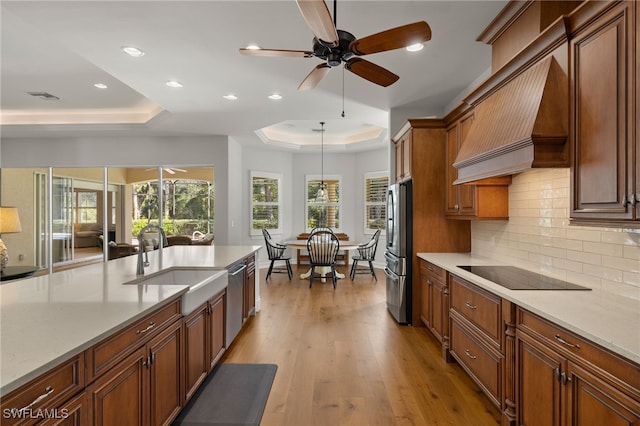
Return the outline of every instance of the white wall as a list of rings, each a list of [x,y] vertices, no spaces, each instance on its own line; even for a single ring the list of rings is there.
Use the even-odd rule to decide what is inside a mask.
[[[472,253],[505,262],[595,288],[640,299],[640,229],[570,226],[569,221],[570,180],[569,169],[537,169],[515,175],[509,190],[509,221],[478,221],[472,223]]]
[[[248,244],[263,244],[262,237],[251,238],[249,227],[250,191],[249,174],[251,170],[283,174],[283,231],[281,235],[273,235],[274,239],[283,241],[294,238],[300,233],[306,231],[305,216],[305,175],[321,175],[320,153],[311,153],[299,154],[264,149],[246,149],[243,155],[243,182],[241,187],[244,198],[242,202],[243,210],[243,221],[242,240]],[[389,147],[371,151],[354,153],[325,153],[324,162],[324,175],[340,175],[342,179],[342,190],[341,231],[347,233],[353,240],[366,242],[371,236],[364,234],[364,174],[370,172],[388,170],[389,156]],[[261,250],[260,259],[263,266],[267,259],[266,250]],[[377,255],[382,259],[383,249],[379,249]],[[384,232],[379,247],[384,247]]]

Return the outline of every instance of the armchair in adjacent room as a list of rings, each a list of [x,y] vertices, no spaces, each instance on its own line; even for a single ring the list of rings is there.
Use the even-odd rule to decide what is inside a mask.
[[[353,263],[350,272],[350,276],[352,280],[354,279],[356,274],[363,273],[371,273],[377,282],[377,277],[373,265],[375,258],[379,237],[382,230],[378,229],[367,243],[361,244],[358,248],[358,255],[352,257]],[[368,262],[369,269],[358,268],[358,262],[364,262]]]
[[[269,233],[265,228],[262,231],[264,238],[270,264],[266,277],[267,281],[272,273],[282,273],[287,272],[290,281],[292,277],[292,271],[290,263],[290,256],[285,256],[285,253],[287,246],[273,241]],[[285,261],[285,268],[279,267],[274,267],[276,261]]]

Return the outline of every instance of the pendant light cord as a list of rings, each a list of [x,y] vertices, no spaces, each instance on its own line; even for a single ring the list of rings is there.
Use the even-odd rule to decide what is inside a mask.
[[[325,190],[324,189],[324,126],[325,122],[320,122],[321,126],[321,189]]]

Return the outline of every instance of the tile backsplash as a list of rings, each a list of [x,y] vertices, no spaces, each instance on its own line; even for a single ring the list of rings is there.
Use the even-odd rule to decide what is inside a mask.
[[[640,299],[640,229],[631,229],[569,226],[570,169],[534,169],[514,176],[509,191],[509,221],[472,221],[472,253],[525,268],[590,287]]]

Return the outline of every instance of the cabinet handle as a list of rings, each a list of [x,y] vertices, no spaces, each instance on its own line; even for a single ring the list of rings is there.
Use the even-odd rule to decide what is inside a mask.
[[[560,343],[566,346],[573,348],[580,349],[580,345],[578,344],[572,344],[565,340],[558,334],[557,334],[553,337]]]
[[[562,379],[562,375],[559,369],[560,368],[556,368],[555,370],[555,374],[557,379],[560,380]]]
[[[469,309],[476,310],[477,308],[477,306],[475,305],[473,305],[469,302],[465,302],[465,306],[469,308]]]
[[[149,331],[155,327],[155,323],[153,322],[151,322],[145,329],[141,330],[137,330],[136,333],[137,334],[143,334]]]
[[[53,393],[55,389],[51,386],[47,386],[45,389],[45,393],[39,396],[28,405],[19,410],[23,411],[28,409],[39,403]]]
[[[563,372],[561,375],[562,381],[562,383],[566,385],[569,382],[571,382],[571,378],[567,376],[567,374]]]
[[[632,207],[638,202],[638,199],[637,199],[635,194],[631,193],[628,200],[626,196],[624,196],[622,202],[623,206],[627,206],[628,205]]]
[[[427,280],[427,285],[430,286],[432,285],[432,283],[428,278]]]
[[[455,203],[454,208],[457,212],[459,210],[459,206],[460,205],[456,204]]]
[[[150,358],[150,364],[156,363],[155,362],[155,355],[157,355],[153,352],[152,351]]]
[[[473,360],[477,359],[477,356],[471,354],[469,350],[470,349],[465,349],[465,354],[471,359],[475,359]]]

